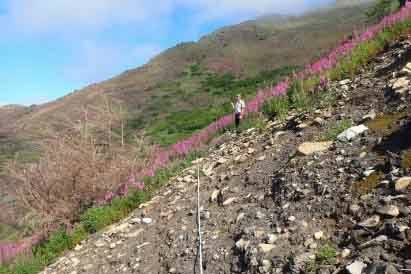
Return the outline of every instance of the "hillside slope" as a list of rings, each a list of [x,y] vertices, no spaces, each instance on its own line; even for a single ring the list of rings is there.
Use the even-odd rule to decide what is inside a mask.
[[[315,110],[299,113],[290,113],[285,121],[270,123],[265,130],[251,129],[236,138],[227,134],[206,157],[196,161],[201,169],[201,213],[204,247],[204,273],[368,273],[409,273],[411,266],[411,222],[410,218],[411,198],[411,112],[410,71],[403,71],[404,65],[411,68],[411,40],[391,45],[384,54],[373,60],[368,69],[351,79],[329,84],[330,100],[320,102]],[[92,274],[115,273],[192,273],[198,262],[196,243],[197,166],[193,166],[171,180],[151,202],[142,205],[125,220],[95,235],[61,258],[42,273],[85,273]],[[369,128],[365,133],[354,135],[350,141],[331,137],[343,122],[348,121]],[[317,143],[326,137],[330,143]]]
[[[76,128],[78,121],[81,120],[84,107],[89,108],[91,113],[104,112],[105,104],[104,96],[110,100],[123,105],[124,109],[128,109],[129,131],[144,128],[161,118],[167,117],[179,111],[191,111],[196,108],[207,109],[214,105],[221,105],[233,95],[224,91],[214,94],[207,90],[207,79],[219,81],[218,75],[229,73],[241,79],[254,77],[263,71],[270,71],[288,66],[302,66],[329,49],[355,28],[360,28],[364,21],[364,6],[356,6],[329,10],[309,14],[302,17],[292,17],[278,21],[271,17],[267,17],[224,28],[204,37],[195,43],[183,43],[162,53],[142,67],[128,71],[107,81],[89,86],[53,102],[31,108],[31,112],[15,120],[18,131],[17,135],[23,138],[46,137],[57,131]],[[246,86],[244,93],[248,94],[264,81],[258,82],[253,87]],[[95,126],[100,128],[105,127],[99,119],[94,119]],[[192,73],[193,64],[200,73]],[[0,131],[4,131],[5,123],[0,123]],[[266,83],[270,78],[263,79]]]
[[[84,124],[86,109],[90,131],[101,132],[108,127],[107,104],[114,105],[117,111],[120,105],[127,113],[126,139],[130,139],[137,133],[145,132],[153,142],[163,145],[169,145],[182,138],[207,125],[218,117],[231,110],[228,103],[236,92],[241,92],[247,97],[252,96],[259,86],[269,85],[290,72],[297,66],[302,66],[336,45],[344,36],[349,35],[354,28],[359,28],[365,21],[364,13],[365,5],[319,11],[299,17],[280,18],[269,16],[222,29],[204,37],[195,43],[183,43],[162,53],[142,67],[128,71],[107,81],[89,86],[52,102],[37,106],[23,107],[10,106],[0,108],[0,197],[7,196],[10,190],[7,179],[2,173],[2,164],[15,157],[25,161],[31,161],[38,158],[41,145],[48,138],[70,131],[79,132]],[[117,123],[113,121],[114,140],[118,141]],[[6,197],[2,201],[11,199]],[[15,219],[8,220],[15,223]],[[107,142],[104,138],[101,143]]]

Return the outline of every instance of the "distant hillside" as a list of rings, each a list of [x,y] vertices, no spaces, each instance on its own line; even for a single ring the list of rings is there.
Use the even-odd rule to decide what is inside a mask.
[[[312,13],[301,17],[278,18],[274,15],[223,28],[202,38],[197,42],[182,43],[158,55],[147,64],[139,68],[127,71],[118,76],[104,82],[86,87],[58,100],[34,108],[24,115],[15,117],[18,135],[26,138],[45,137],[57,131],[76,128],[77,121],[81,119],[84,106],[88,107],[91,113],[101,111],[104,107],[103,95],[110,99],[123,104],[129,111],[129,119],[133,121],[131,130],[145,128],[159,120],[182,111],[190,111],[194,109],[206,109],[211,106],[220,105],[227,101],[232,94],[224,91],[214,94],[207,91],[206,80],[217,81],[219,76],[229,73],[239,79],[256,78],[262,72],[268,72],[288,66],[301,66],[319,56],[356,28],[360,28],[365,22],[364,11],[365,6],[341,8]],[[0,132],[7,128],[6,123],[0,123]],[[244,89],[256,89],[251,84]],[[95,126],[99,128],[99,121],[95,121]],[[243,93],[250,94],[251,90],[247,90]],[[261,80],[267,82],[269,78]]]
[[[39,157],[42,143],[49,138],[68,131],[79,132],[87,119],[88,130],[104,137],[100,141],[104,144],[108,127],[112,127],[113,140],[118,143],[119,133],[118,115],[126,122],[126,141],[130,140],[136,133],[146,135],[151,142],[166,145],[170,144],[193,133],[231,110],[229,103],[236,93],[241,93],[246,97],[252,96],[258,87],[268,85],[320,56],[334,46],[354,29],[364,27],[366,19],[364,14],[367,4],[351,7],[342,7],[315,12],[298,17],[268,16],[223,28],[203,37],[197,42],[182,43],[161,53],[144,66],[124,72],[120,75],[106,81],[86,87],[50,103],[31,107],[11,106],[0,107],[0,194],[7,194],[7,181],[1,173],[3,164],[17,155],[19,160],[30,161]]]
[[[337,7],[357,6],[358,5],[371,3],[377,1],[375,0],[336,0],[336,3]]]

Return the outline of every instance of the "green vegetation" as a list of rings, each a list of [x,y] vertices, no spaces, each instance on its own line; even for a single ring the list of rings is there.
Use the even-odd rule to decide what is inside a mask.
[[[205,127],[220,117],[233,111],[230,103],[237,94],[242,94],[244,98],[249,98],[255,95],[258,88],[273,85],[284,76],[290,74],[296,67],[286,67],[260,73],[255,76],[242,79],[237,78],[230,74],[225,74],[221,75],[202,70],[199,65],[195,64],[190,66],[189,70],[185,73],[183,78],[169,83],[163,84],[158,87],[159,95],[154,97],[144,118],[130,118],[127,124],[128,125],[127,132],[133,132],[137,129],[145,128],[146,135],[150,137],[153,142],[166,146],[174,143],[193,134],[195,132]],[[164,117],[164,109],[167,113]]]
[[[378,0],[376,4],[369,9],[366,13],[366,14],[371,21],[377,21],[381,19],[385,16],[396,11],[400,8],[400,2],[402,1],[396,0]]]
[[[273,119],[275,118],[281,120],[285,119],[287,115],[290,108],[290,104],[288,99],[287,96],[281,96],[274,98],[265,104],[264,104],[263,108],[263,112],[268,118]]]
[[[336,264],[337,253],[335,248],[330,244],[326,244],[317,250],[317,251],[315,255],[315,259],[309,262],[306,267],[306,273],[318,273],[318,271],[329,266],[332,266]]]
[[[134,123],[128,123],[142,128],[146,125],[150,125],[148,131],[153,138],[165,141],[163,137],[173,130],[177,133],[183,130],[184,135],[206,125],[208,120],[213,117],[210,113],[224,112],[224,105],[230,100],[232,95],[240,93],[247,97],[253,95],[259,86],[269,84],[264,80],[277,81],[272,79],[273,75],[240,80],[227,75],[221,76],[206,74],[196,67],[190,66],[190,73],[184,77],[191,77],[187,83],[174,83],[172,90],[165,87],[159,88],[163,92],[174,92],[164,99],[156,101],[149,112],[150,120],[138,120]],[[78,224],[72,233],[61,230],[56,232],[45,242],[37,247],[33,248],[33,256],[18,259],[12,265],[0,267],[0,274],[34,274],[55,260],[62,252],[73,247],[90,234],[100,230],[106,226],[120,219],[128,214],[140,204],[149,199],[152,193],[167,182],[169,178],[189,165],[193,156],[189,156],[187,160],[177,163],[173,166],[157,173],[154,178],[146,178],[147,192],[135,192],[124,198],[114,200],[111,204],[97,208],[91,208],[82,215]],[[398,24],[393,28],[382,33],[375,39],[360,46],[354,50],[351,56],[342,60],[337,67],[330,72],[330,79],[335,80],[354,75],[362,66],[366,65],[369,59],[382,50],[387,43],[397,38],[402,34],[406,33],[411,25],[409,21],[405,23]],[[315,101],[322,96],[322,92],[310,92],[318,84],[319,79],[313,78],[298,83],[294,83],[287,97],[273,100],[285,100],[281,102],[270,103],[278,106],[266,106],[267,114],[274,116],[280,116],[286,114],[286,109],[295,108],[301,110],[307,110],[320,103]],[[175,125],[171,123],[165,123],[160,128],[155,120],[162,120],[168,122],[176,121],[175,115],[182,115],[179,109],[182,105],[172,105],[175,101],[186,103],[185,99],[193,99],[192,92],[198,92],[198,87],[207,89],[209,96],[200,112],[196,112],[192,116],[194,120],[185,121],[190,125],[195,124],[191,128],[184,125]],[[315,261],[308,266],[309,272],[315,272],[320,268],[335,263],[336,253],[335,248],[329,245],[325,245],[317,252]],[[164,106],[171,111],[169,115],[160,119],[158,111]],[[280,77],[291,69],[287,68],[276,72],[276,77]],[[217,104],[213,100],[213,96],[219,94]],[[187,116],[191,111],[183,110]],[[244,123],[245,128],[251,119]],[[183,137],[176,135],[175,140]],[[212,110],[212,106],[218,110]],[[155,104],[159,103],[160,108]]]
[[[72,249],[91,234],[96,232],[124,218],[141,204],[149,200],[154,192],[166,183],[172,177],[176,175],[184,169],[191,166],[191,162],[202,155],[202,151],[198,151],[188,155],[184,159],[175,162],[166,169],[161,170],[153,177],[148,177],[144,179],[146,186],[145,191],[136,191],[123,198],[116,198],[110,204],[89,209],[81,215],[79,222],[70,233],[63,229],[58,230],[51,235],[47,241],[33,248],[32,256],[24,256],[17,259],[13,264],[6,266],[0,266],[0,274],[36,274],[50,264],[65,251]]]
[[[320,141],[332,141],[336,140],[337,136],[344,131],[349,128],[353,126],[353,124],[352,120],[348,119],[344,119],[337,121],[328,126],[326,130],[325,131],[321,133],[320,138],[319,136]]]

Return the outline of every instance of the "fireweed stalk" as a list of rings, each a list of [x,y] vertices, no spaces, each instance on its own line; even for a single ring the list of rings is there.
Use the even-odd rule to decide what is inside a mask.
[[[329,80],[329,72],[337,67],[343,58],[348,56],[357,47],[364,43],[376,38],[379,34],[410,18],[411,10],[411,4],[408,0],[406,5],[399,11],[383,18],[378,24],[369,27],[362,33],[354,33],[353,38],[344,41],[337,47],[321,58],[317,61],[309,65],[302,71],[295,74],[276,84],[275,86],[263,88],[258,91],[255,97],[246,103],[245,114],[246,116],[260,111],[265,102],[277,96],[285,95],[290,88],[293,82],[306,80],[315,77],[319,79],[316,87],[325,87]],[[152,155],[147,168],[131,174],[127,181],[122,183],[117,191],[107,193],[98,204],[110,203],[116,196],[124,197],[129,193],[130,189],[142,191],[145,187],[143,181],[145,177],[153,177],[157,171],[166,168],[171,161],[185,156],[199,148],[203,144],[210,140],[216,133],[233,124],[234,120],[233,115],[229,114],[222,117],[205,128],[194,134],[190,137],[179,142],[165,149],[157,148]],[[38,233],[33,236],[16,243],[6,243],[0,244],[0,263],[5,263],[10,261],[17,256],[23,254],[30,254],[33,247],[39,243],[44,239],[44,233]]]

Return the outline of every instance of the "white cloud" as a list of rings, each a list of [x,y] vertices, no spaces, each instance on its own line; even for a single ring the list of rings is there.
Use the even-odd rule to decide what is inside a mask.
[[[44,35],[63,40],[73,52],[73,59],[64,66],[64,73],[68,78],[87,83],[99,81],[123,71],[127,67],[131,68],[143,63],[158,53],[163,49],[155,44],[136,43],[132,46],[128,40],[126,46],[108,34],[111,28],[120,33],[123,28],[139,30],[140,38],[148,38],[147,34],[154,34],[159,37],[171,34],[169,22],[177,12],[185,15],[186,31],[195,33],[200,28],[201,24],[217,19],[225,19],[229,18],[231,22],[269,13],[293,13],[308,9],[315,2],[328,2],[333,0],[186,0],[50,0],[4,0],[5,14],[0,16],[0,25],[4,29],[2,39],[7,39],[9,32],[16,37],[20,37],[19,33],[27,33],[36,37]]]
[[[103,80],[116,74],[120,73],[126,69],[124,68],[133,68],[139,64],[143,64],[162,50],[159,46],[152,44],[141,44],[133,48],[116,44],[103,44],[90,40],[85,40],[74,50],[72,63],[66,64],[64,71],[66,78],[82,82],[86,84]]]
[[[289,0],[285,1],[281,0],[253,0],[255,1],[247,0],[199,0],[195,1],[185,0],[181,0],[185,2],[185,5],[189,5],[196,10],[198,16],[206,20],[210,20],[223,17],[242,16],[246,15],[249,16],[257,16],[272,13],[279,13],[283,14],[288,13],[297,13],[310,8],[310,0]]]
[[[32,32],[76,32],[101,30],[114,25],[125,24],[136,24],[142,26],[149,24],[157,24],[166,20],[175,12],[187,8],[194,12],[196,18],[201,18],[205,20],[230,16],[261,15],[268,13],[293,13],[308,9],[315,2],[331,2],[332,0],[216,0],[163,0],[157,1],[147,0],[34,0],[6,0],[7,21],[15,28],[21,31]],[[186,20],[194,19],[190,17]]]
[[[165,0],[165,4],[159,4],[155,1],[141,0],[75,0],[8,0],[7,4],[7,16],[12,25],[18,29],[23,31],[34,32],[59,32],[70,31],[97,30],[114,25],[119,24],[142,23],[155,17],[170,13],[172,7],[169,0]]]

